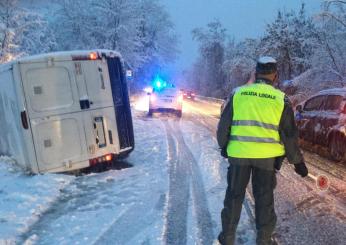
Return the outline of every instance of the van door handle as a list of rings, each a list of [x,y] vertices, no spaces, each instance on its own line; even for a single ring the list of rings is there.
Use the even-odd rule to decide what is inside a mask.
[[[24,129],[28,129],[29,128],[28,121],[26,113],[26,111],[22,111],[21,113],[21,117],[22,125]]]
[[[90,104],[91,104],[89,100],[87,99],[83,99],[85,100],[80,100],[80,107],[82,110],[89,109],[90,108]]]

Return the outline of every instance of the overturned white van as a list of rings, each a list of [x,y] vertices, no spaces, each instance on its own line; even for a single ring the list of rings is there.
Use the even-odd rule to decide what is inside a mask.
[[[79,51],[51,53],[23,58],[0,66],[0,155],[8,155],[13,157],[19,165],[34,173],[53,172],[64,172],[82,168],[102,162],[109,161],[116,156],[125,156],[133,150],[134,146],[133,128],[127,86],[123,70],[123,65],[120,55],[114,51],[104,50],[96,50],[92,51]]]

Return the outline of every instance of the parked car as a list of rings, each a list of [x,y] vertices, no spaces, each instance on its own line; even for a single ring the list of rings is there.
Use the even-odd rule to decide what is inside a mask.
[[[183,96],[179,90],[172,84],[169,84],[165,82],[160,83],[156,82],[155,81],[155,86],[153,87],[153,91],[148,95],[150,96],[149,103],[149,109],[148,116],[152,116],[154,112],[171,112],[175,113],[178,117],[182,117],[182,106]],[[159,86],[156,85],[161,85]]]
[[[0,132],[0,154],[12,156],[19,165],[28,170],[35,173],[54,172],[64,172],[83,168],[103,162],[110,162],[114,156],[124,156],[130,153],[134,147],[133,127],[126,81],[124,74],[122,59],[117,52],[105,50],[95,50],[91,51],[75,51],[51,53],[27,57],[0,66],[0,124],[2,128]]]
[[[324,147],[328,150],[332,158],[339,161],[341,160],[345,160],[346,146],[346,88],[342,88],[338,89],[333,89],[321,91],[296,107],[296,122],[299,129],[300,138],[310,143]]]

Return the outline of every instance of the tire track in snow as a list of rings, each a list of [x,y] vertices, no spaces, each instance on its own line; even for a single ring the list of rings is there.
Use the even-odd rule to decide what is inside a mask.
[[[188,207],[190,186],[189,181],[189,169],[187,164],[180,160],[180,151],[179,142],[174,138],[172,129],[169,125],[168,121],[166,121],[165,124],[167,135],[168,144],[169,162],[169,187],[167,203],[166,220],[165,228],[164,233],[164,244],[177,244],[182,245],[186,244],[187,240],[187,223]]]
[[[195,112],[190,112],[190,116],[188,117],[183,117],[191,121],[196,124],[205,128],[211,133],[213,137],[216,141],[216,131],[218,120],[218,119],[213,116],[209,116],[201,115]],[[251,229],[253,229],[255,233],[256,232],[255,221],[255,205],[254,200],[251,195],[249,187],[248,187],[246,192],[246,196],[245,196],[243,205],[244,205],[245,210],[251,221]]]
[[[186,174],[183,174],[184,182],[184,186],[179,187],[182,188],[189,193],[189,187],[191,184],[191,197],[193,206],[193,210],[196,218],[197,228],[197,237],[195,243],[198,244],[212,244],[214,238],[212,221],[208,206],[202,175],[198,165],[191,152],[185,142],[181,131],[179,125],[178,121],[171,126],[170,127],[169,122],[166,122],[166,126],[167,130],[168,140],[172,139],[173,134],[176,141],[175,149],[177,154],[173,162],[176,162],[179,166],[183,166],[182,169]],[[173,244],[186,244],[186,240],[181,243],[175,240]],[[170,239],[166,239],[167,244],[172,244]],[[187,198],[186,203],[188,206],[188,200],[189,196],[184,195]],[[187,215],[187,207],[184,211],[185,215]],[[177,183],[181,186],[181,181]],[[187,227],[185,225],[185,233]],[[169,206],[171,204],[174,205],[169,202]],[[169,232],[165,234],[169,235]],[[171,183],[174,185],[174,182]]]
[[[136,235],[146,228],[152,226],[156,220],[161,219],[159,210],[163,207],[164,195],[161,195],[160,199],[158,200],[147,195],[147,199],[134,205],[130,207],[118,217],[116,217],[106,230],[97,238],[95,240],[92,244],[108,244],[121,245],[126,244]]]
[[[180,144],[178,145],[184,150],[182,156],[183,160],[187,163],[189,163],[191,179],[192,193],[192,198],[195,214],[197,221],[197,236],[199,240],[195,242],[198,244],[212,244],[214,239],[212,219],[209,211],[207,198],[202,176],[199,166],[189,148],[186,144],[182,133],[179,124],[174,128],[175,137],[176,136]]]

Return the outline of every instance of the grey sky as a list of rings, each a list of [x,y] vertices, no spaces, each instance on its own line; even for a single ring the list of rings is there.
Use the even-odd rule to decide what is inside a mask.
[[[197,55],[197,43],[192,40],[191,30],[196,27],[202,27],[217,17],[227,29],[229,35],[233,36],[237,41],[247,37],[258,37],[265,31],[266,24],[273,20],[276,16],[278,9],[295,10],[299,9],[303,1],[306,5],[306,9],[309,14],[314,14],[319,11],[322,0],[233,0],[161,0],[169,12],[176,27],[177,32],[180,37],[180,47],[181,53],[176,65],[178,69],[187,68],[193,63]]]

